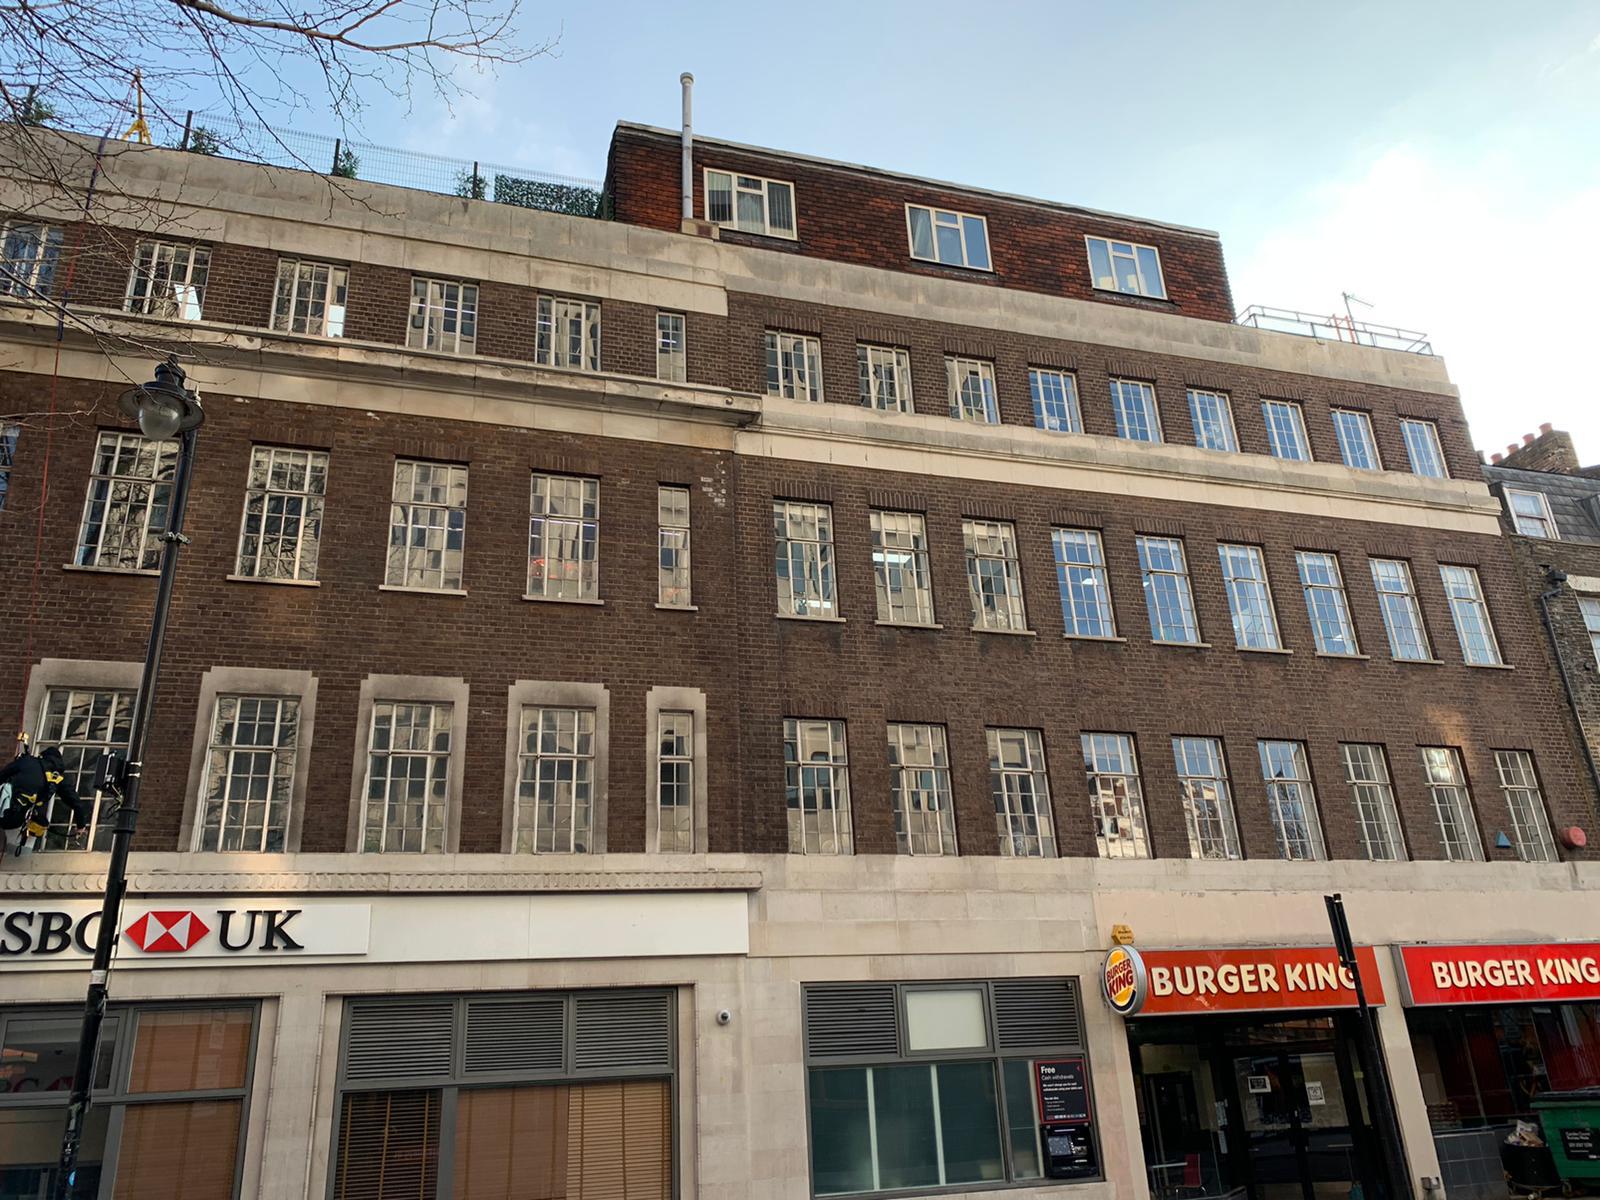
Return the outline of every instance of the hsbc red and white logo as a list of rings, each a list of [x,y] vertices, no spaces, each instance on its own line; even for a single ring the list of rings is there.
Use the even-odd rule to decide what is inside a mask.
[[[195,960],[270,961],[281,957],[366,954],[371,913],[368,905],[313,905],[309,907],[180,907],[130,905],[118,938],[123,965],[147,959],[177,963]],[[70,962],[92,954],[100,923],[99,904],[73,902],[51,909],[8,909],[0,912],[0,969],[11,964],[45,965],[53,961]]]
[[[148,953],[166,953],[188,951],[210,931],[210,927],[192,910],[175,911],[152,911],[139,918],[126,928],[125,933],[140,949]]]

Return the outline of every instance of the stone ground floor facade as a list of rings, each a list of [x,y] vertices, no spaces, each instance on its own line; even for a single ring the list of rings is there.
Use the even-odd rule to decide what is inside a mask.
[[[1312,962],[1330,943],[1323,895],[1343,893],[1357,945],[1373,949],[1369,968],[1415,1196],[1481,1195],[1496,1130],[1537,1091],[1572,1086],[1600,1068],[1594,1009],[1600,873],[1587,864],[1321,863],[689,856],[666,867],[658,856],[393,858],[297,855],[240,863],[220,855],[136,855],[85,1162],[105,1195],[195,1197],[619,1197],[792,1200],[850,1194],[1122,1198],[1234,1195],[1269,1200],[1372,1194],[1365,1074],[1352,1050],[1347,1001]],[[8,860],[0,880],[0,1194],[38,1196],[53,1156],[97,900],[99,859],[55,855]],[[1100,982],[1115,926],[1128,926],[1152,970],[1147,1011],[1126,1020],[1106,1004]],[[1407,980],[1400,946],[1428,946]]]

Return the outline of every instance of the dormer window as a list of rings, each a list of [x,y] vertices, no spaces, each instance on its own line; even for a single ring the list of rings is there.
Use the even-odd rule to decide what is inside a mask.
[[[988,244],[986,218],[976,215],[918,206],[907,205],[911,257],[946,265],[987,271],[992,270]]]
[[[791,239],[797,238],[793,183],[709,169],[705,173],[705,195],[706,219],[713,224],[747,233]]]
[[[1097,289],[1161,299],[1167,298],[1158,250],[1153,246],[1096,237],[1086,237],[1093,286]]]

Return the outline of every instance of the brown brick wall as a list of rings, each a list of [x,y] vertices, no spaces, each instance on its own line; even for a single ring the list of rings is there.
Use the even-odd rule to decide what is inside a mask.
[[[1078,740],[1080,731],[1132,732],[1137,738],[1156,854],[1187,853],[1168,738],[1181,732],[1225,738],[1246,853],[1275,856],[1254,749],[1259,736],[1307,741],[1331,854],[1352,857],[1359,845],[1336,754],[1340,739],[1385,742],[1414,856],[1438,856],[1415,746],[1443,743],[1462,749],[1488,846],[1505,822],[1490,751],[1507,746],[1534,751],[1556,824],[1592,824],[1593,805],[1522,575],[1501,540],[1160,502],[752,459],[691,449],[274,403],[239,404],[209,396],[188,530],[148,771],[142,845],[175,847],[201,673],[215,664],[312,670],[320,680],[304,849],[342,849],[349,806],[358,688],[367,674],[464,675],[471,689],[462,849],[488,852],[500,846],[507,688],[516,679],[602,681],[612,692],[609,846],[632,851],[643,846],[645,691],[657,685],[700,687],[709,697],[711,848],[783,851],[786,847],[780,728],[783,716],[832,716],[847,720],[857,836],[862,853],[893,849],[883,723],[919,719],[947,725],[963,853],[996,852],[983,731],[988,724],[1042,729],[1063,852],[1093,852]],[[33,531],[45,462],[39,426],[26,427],[0,532],[0,619],[12,633],[0,654],[0,711],[19,712],[26,664],[44,657],[138,661],[156,581],[60,568],[72,555],[94,438],[92,422],[62,422],[54,432],[38,598],[30,620]],[[230,582],[250,446],[254,440],[321,447],[332,453],[319,589]],[[472,467],[463,599],[381,592],[389,483],[397,454],[464,460]],[[589,472],[601,478],[601,607],[524,602],[529,470]],[[842,624],[811,625],[775,619],[770,502],[775,495],[815,495],[834,504]],[[909,504],[927,513],[939,632],[876,627],[867,515],[871,503]],[[964,514],[1015,520],[1032,638],[971,633],[960,533]],[[1090,521],[1103,529],[1122,644],[1065,640],[1048,537],[1053,523]],[[1147,529],[1185,536],[1202,630],[1211,650],[1151,646],[1132,539]],[[1234,651],[1215,550],[1219,537],[1263,545],[1288,656]],[[1316,658],[1292,555],[1300,547],[1339,551],[1366,662]],[[1410,557],[1440,665],[1392,664],[1364,559],[1369,553]],[[662,481],[693,487],[695,614],[655,610],[655,487]],[[1511,672],[1463,667],[1436,570],[1439,561],[1477,564]],[[63,409],[94,406],[107,426],[120,426],[106,396],[89,384],[62,384]],[[38,378],[0,375],[0,406],[34,411]]]
[[[769,328],[813,335],[821,340],[825,401],[859,404],[856,344],[867,341],[902,346],[910,350],[915,411],[929,416],[949,416],[945,355],[955,354],[993,360],[1002,423],[1034,425],[1028,375],[1031,365],[1071,370],[1076,374],[1085,429],[1087,433],[1116,436],[1108,379],[1115,375],[1154,383],[1165,441],[1193,446],[1194,434],[1186,393],[1188,386],[1228,392],[1243,453],[1269,454],[1262,399],[1286,399],[1301,403],[1315,460],[1341,463],[1329,409],[1337,406],[1367,410],[1384,465],[1390,470],[1410,470],[1399,423],[1400,417],[1422,417],[1436,422],[1449,470],[1457,478],[1480,479],[1479,462],[1460,403],[1456,398],[1179,357],[1148,354],[1097,345],[895,318],[856,310],[787,303],[742,293],[730,293],[728,385],[743,390],[765,391],[764,334]]]
[[[727,150],[702,141],[695,146],[695,214],[704,217],[704,169],[728,169],[794,183],[798,240],[753,236],[723,229],[725,241],[875,267],[1232,322],[1235,311],[1220,244],[1214,237],[936,187],[869,172]],[[613,138],[606,182],[615,220],[673,231],[680,229],[681,153],[677,139],[620,127]],[[932,265],[909,257],[906,203],[943,207],[987,217],[993,272]],[[1160,252],[1169,300],[1161,301],[1094,290],[1084,241],[1085,235],[1108,236],[1154,245]]]

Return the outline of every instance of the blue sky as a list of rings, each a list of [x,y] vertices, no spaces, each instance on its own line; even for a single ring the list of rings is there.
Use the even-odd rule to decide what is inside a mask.
[[[1346,289],[1374,303],[1369,319],[1429,332],[1461,390],[1478,447],[1493,451],[1546,419],[1572,431],[1586,460],[1600,462],[1600,388],[1585,364],[1600,327],[1590,282],[1600,271],[1600,5],[1590,0],[1297,3],[896,2],[813,0],[774,19],[745,3],[544,5],[532,0],[521,18],[525,41],[560,34],[557,54],[487,77],[460,76],[473,95],[448,115],[422,96],[409,116],[378,92],[361,122],[367,140],[590,177],[601,176],[609,131],[617,118],[676,125],[680,71],[696,73],[696,126],[702,133],[1211,228],[1221,232],[1237,301],[1332,313]]]

